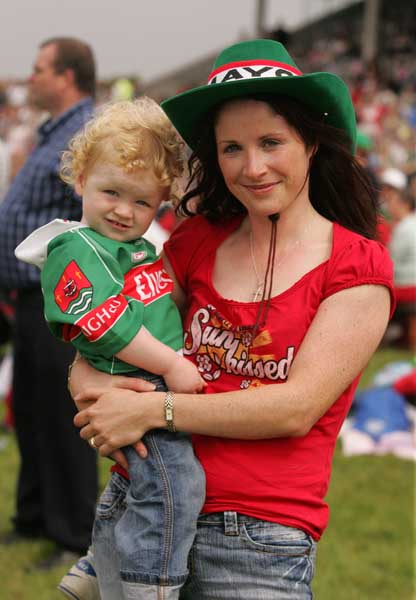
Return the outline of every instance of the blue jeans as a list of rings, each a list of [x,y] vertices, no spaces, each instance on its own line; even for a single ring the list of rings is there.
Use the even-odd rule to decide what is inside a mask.
[[[159,429],[148,432],[143,439],[148,451],[148,457],[142,460],[131,446],[123,449],[129,464],[130,482],[115,472],[98,502],[93,532],[93,544],[94,562],[103,598],[177,598],[188,573],[187,560],[196,532],[197,519],[204,502],[205,492],[205,477],[201,466],[195,457],[190,439],[186,434]],[[145,377],[156,384],[158,390],[167,389],[160,377]],[[108,561],[109,554],[119,570],[115,576],[113,567],[109,570]],[[133,375],[143,377],[143,371]],[[165,588],[161,594],[159,586]]]
[[[180,594],[180,600],[306,600],[312,598],[311,583],[313,577],[316,552],[316,542],[307,534],[301,530],[231,512],[204,514],[199,518],[196,538],[189,559],[190,575]]]
[[[303,531],[231,512],[200,515],[195,541],[189,556],[189,576],[182,590],[176,589],[177,595],[153,596],[157,598],[178,598],[182,600],[307,600],[314,598],[311,589],[316,553],[316,542]],[[112,527],[108,527],[106,551],[94,557],[94,563],[106,576],[100,580],[101,600],[119,600],[124,597],[121,585],[118,579],[118,558],[114,548]],[[121,476],[115,475],[108,487],[108,499],[111,503],[107,516],[116,520],[123,511],[123,505],[128,484]]]

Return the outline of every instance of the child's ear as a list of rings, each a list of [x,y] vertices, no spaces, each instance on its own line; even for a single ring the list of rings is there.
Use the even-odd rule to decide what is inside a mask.
[[[85,177],[83,173],[82,174],[78,176],[75,182],[74,187],[76,193],[80,196],[84,195],[83,194],[84,185],[85,181]]]

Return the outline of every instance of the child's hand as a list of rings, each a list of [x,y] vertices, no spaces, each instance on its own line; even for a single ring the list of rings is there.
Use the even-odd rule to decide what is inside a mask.
[[[183,357],[178,355],[178,359],[167,373],[164,374],[164,379],[169,390],[180,393],[197,393],[203,391],[206,384],[201,377],[195,365]]]

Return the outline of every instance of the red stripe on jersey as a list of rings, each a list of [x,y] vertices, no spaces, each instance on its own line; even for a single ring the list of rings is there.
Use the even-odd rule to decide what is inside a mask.
[[[125,295],[141,301],[145,306],[159,298],[167,294],[172,293],[173,289],[173,281],[166,272],[163,267],[163,261],[160,259],[152,264],[145,264],[136,266],[126,273],[124,286],[122,291]]]
[[[93,342],[98,340],[112,328],[128,307],[128,303],[126,299],[123,295],[120,295],[111,297],[97,307],[94,308],[84,315],[75,324],[80,328],[88,341]]]

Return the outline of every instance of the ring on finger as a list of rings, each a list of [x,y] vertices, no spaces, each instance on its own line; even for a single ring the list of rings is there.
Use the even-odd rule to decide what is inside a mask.
[[[93,448],[95,450],[99,449],[98,448],[95,442],[95,437],[93,436],[90,438],[89,438],[88,442],[92,449]]]

